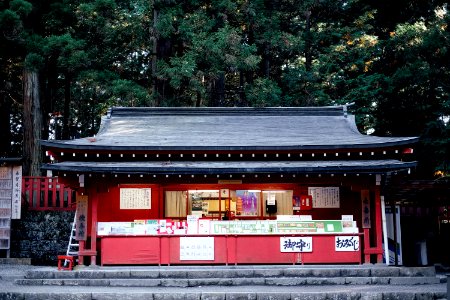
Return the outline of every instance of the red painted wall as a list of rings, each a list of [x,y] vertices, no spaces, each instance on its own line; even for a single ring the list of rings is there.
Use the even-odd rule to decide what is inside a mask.
[[[132,221],[138,219],[156,219],[160,218],[159,213],[160,208],[159,195],[160,188],[158,185],[146,184],[127,184],[121,185],[109,186],[109,191],[107,192],[98,194],[99,199],[98,214],[98,222],[113,222]],[[151,209],[141,209],[137,210],[129,209],[120,209],[120,187],[125,188],[151,188]]]

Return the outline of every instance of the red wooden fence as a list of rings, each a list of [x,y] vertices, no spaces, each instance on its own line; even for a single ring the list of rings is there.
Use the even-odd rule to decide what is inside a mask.
[[[24,176],[22,180],[22,201],[27,205],[29,210],[56,210],[60,211],[67,210],[75,210],[75,191],[61,183],[59,183],[57,177],[38,177]]]

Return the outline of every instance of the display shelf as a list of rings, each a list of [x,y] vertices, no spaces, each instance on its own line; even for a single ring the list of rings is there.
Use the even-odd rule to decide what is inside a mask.
[[[183,235],[189,232],[192,234],[242,234],[265,234],[269,235],[274,234],[335,234],[348,233],[352,234],[360,232],[356,226],[356,222],[352,222],[352,227],[348,228],[343,227],[343,221],[339,220],[322,220],[300,221],[260,220],[238,220],[222,221],[210,220],[207,218],[201,218],[194,224],[181,221],[165,220],[136,220],[133,222],[99,222],[97,227],[99,236],[118,235],[151,235],[168,234]],[[195,226],[197,230],[192,230],[191,226]]]

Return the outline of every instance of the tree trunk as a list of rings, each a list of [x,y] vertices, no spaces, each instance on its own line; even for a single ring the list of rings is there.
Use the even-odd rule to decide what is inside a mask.
[[[201,94],[198,90],[196,93],[196,100],[195,107],[200,107],[202,103],[202,99]]]
[[[23,75],[24,91],[23,95],[24,104],[23,127],[24,132],[23,151],[24,160],[23,167],[23,175],[28,176],[40,176],[41,174],[42,155],[39,143],[41,139],[42,125],[42,115],[40,102],[39,83],[38,71],[24,70]]]
[[[42,88],[42,109],[43,123],[45,127],[49,129],[51,120],[54,119],[55,113],[54,108],[54,104],[56,101],[55,97],[57,93],[58,85],[57,80],[58,73],[56,69],[56,60],[49,60],[45,72],[45,77],[40,78],[47,78],[46,84],[41,84]],[[42,139],[46,141],[49,137],[49,130],[44,130],[42,133]],[[54,139],[61,139],[61,137],[57,135]]]
[[[220,72],[217,79],[215,80],[214,85],[215,95],[211,102],[212,106],[223,106],[225,102],[225,74],[222,72]]]
[[[246,102],[244,89],[245,81],[245,76],[244,71],[240,71],[239,74],[239,90],[238,88],[239,96],[239,105],[237,106],[247,106]]]
[[[311,10],[309,10],[305,12],[306,23],[304,36],[305,40],[305,52],[304,50],[305,56],[305,68],[307,72],[311,71],[312,67],[312,51],[311,46],[312,48],[311,25]]]
[[[151,69],[150,67],[151,73],[151,84],[152,94],[155,102],[155,106],[160,106],[160,100],[158,95],[157,94],[157,73],[156,75],[157,69],[156,67],[157,63],[157,49],[158,44],[157,33],[157,24],[158,12],[157,10],[153,8],[153,25],[150,29],[150,41],[152,45],[151,62]]]
[[[269,78],[270,78],[270,52],[269,45],[266,44],[264,48],[263,65],[263,71],[264,77]]]
[[[71,77],[68,73],[65,76],[65,90],[64,88],[65,94],[64,103],[63,122],[62,139],[65,140],[70,139],[70,113],[71,91]]]
[[[1,143],[0,144],[0,156],[7,157],[11,155],[11,138],[10,117],[11,105],[7,98],[6,93],[2,93],[2,96],[0,100],[0,139]]]

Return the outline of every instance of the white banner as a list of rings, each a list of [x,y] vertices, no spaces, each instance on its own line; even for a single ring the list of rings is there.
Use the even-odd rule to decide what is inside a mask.
[[[180,237],[180,260],[214,260],[214,237]]]
[[[312,252],[312,237],[280,237],[280,252]]]
[[[355,251],[359,251],[359,236],[336,236],[335,239],[335,251],[350,251],[348,252]]]

